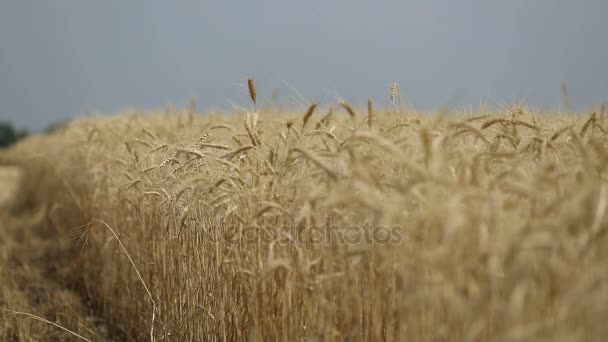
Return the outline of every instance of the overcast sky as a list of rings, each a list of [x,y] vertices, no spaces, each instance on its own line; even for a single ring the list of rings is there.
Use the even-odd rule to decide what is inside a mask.
[[[301,105],[307,101],[330,101],[338,97],[359,105],[371,97],[378,106],[387,105],[387,91],[391,82],[397,82],[404,97],[418,109],[431,109],[443,106],[496,106],[520,100],[531,106],[559,106],[561,102],[560,83],[567,82],[571,106],[584,110],[608,100],[608,0],[424,0],[416,1],[300,0],[218,1],[114,0],[0,0],[0,120],[10,120],[19,127],[38,130],[57,120],[95,111],[114,113],[126,107],[157,108],[168,104],[185,105],[190,98],[196,98],[200,109],[221,108],[231,110],[233,104],[247,105],[246,91],[240,85],[249,75],[256,79],[260,101],[270,101],[273,89],[278,88],[279,100]]]

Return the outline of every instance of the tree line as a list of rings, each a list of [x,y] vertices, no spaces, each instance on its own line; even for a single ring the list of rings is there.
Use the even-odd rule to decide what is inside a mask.
[[[17,130],[11,123],[7,122],[0,122],[0,148],[3,148],[11,146],[19,140],[27,136],[30,133],[26,130]]]

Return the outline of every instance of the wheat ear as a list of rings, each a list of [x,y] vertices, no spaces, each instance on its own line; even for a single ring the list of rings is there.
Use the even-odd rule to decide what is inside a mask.
[[[348,103],[341,101],[339,104],[345,109],[350,116],[354,119],[356,118],[356,115],[353,109]]]
[[[249,93],[250,99],[251,99],[254,105],[254,109],[256,113],[257,111],[257,95],[255,85],[253,79],[249,78],[248,77],[247,82]]]
[[[591,124],[596,122],[596,114],[595,111],[585,123],[582,128],[580,132],[580,136],[583,138],[587,130]]]
[[[318,104],[316,103],[312,103],[314,104],[311,104],[303,117],[302,131],[303,131],[306,125],[313,114]]]

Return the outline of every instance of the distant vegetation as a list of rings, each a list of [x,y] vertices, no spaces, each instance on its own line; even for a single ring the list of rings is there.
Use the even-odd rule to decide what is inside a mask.
[[[18,131],[14,128],[12,124],[7,122],[0,122],[0,148],[4,148],[12,145],[22,138],[28,135],[28,132],[25,130]]]
[[[20,130],[16,129],[14,125],[10,122],[0,121],[0,148],[5,148],[11,146],[21,139],[26,137],[31,134],[27,129]],[[58,120],[48,125],[42,132],[47,133],[55,133],[65,128],[69,122],[69,120]]]
[[[48,125],[44,131],[46,133],[54,133],[59,131],[63,129],[69,124],[70,120],[64,119],[63,120],[59,120],[52,123]]]

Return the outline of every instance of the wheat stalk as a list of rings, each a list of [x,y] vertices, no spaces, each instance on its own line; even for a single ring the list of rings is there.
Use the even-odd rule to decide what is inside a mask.
[[[121,247],[126,255],[136,273],[144,288],[152,304],[152,312],[151,325],[150,338],[151,342],[155,342],[154,333],[154,326],[156,310],[156,302],[153,297],[148,287],[142,277],[139,271],[129,253],[118,236],[114,231],[108,224],[101,220],[97,219],[93,219],[90,224],[94,222],[102,223],[106,228],[110,231]]]
[[[261,144],[260,143],[255,133],[248,120],[245,120],[244,124],[247,134],[250,139],[252,144],[255,146],[259,146]]]

